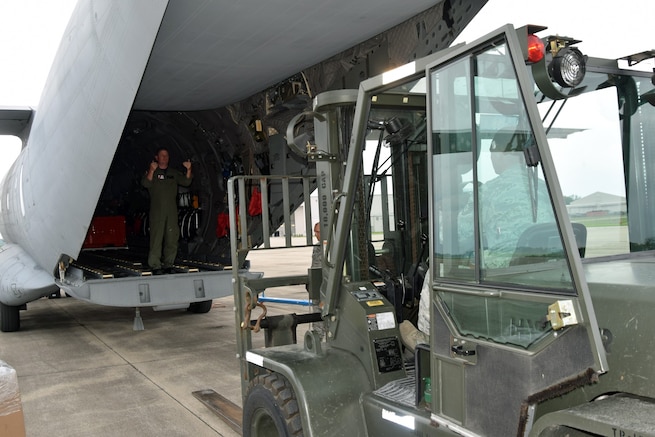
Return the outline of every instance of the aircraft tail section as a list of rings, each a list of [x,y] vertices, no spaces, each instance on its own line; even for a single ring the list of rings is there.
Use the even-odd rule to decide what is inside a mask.
[[[0,189],[0,232],[6,241],[19,245],[25,256],[33,258],[35,265],[52,275],[62,254],[76,257],[82,245],[99,196],[145,70],[168,0],[147,0],[135,2],[118,2],[104,0],[78,3],[65,34],[46,83],[39,107],[34,115],[27,143]],[[1,271],[0,276],[4,279],[7,272]]]

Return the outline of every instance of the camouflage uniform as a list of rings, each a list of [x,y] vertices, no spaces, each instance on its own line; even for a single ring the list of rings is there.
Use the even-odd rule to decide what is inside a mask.
[[[192,178],[187,178],[185,174],[170,167],[166,169],[156,168],[150,181],[145,175],[142,179],[142,185],[149,190],[150,198],[150,212],[149,216],[150,232],[150,245],[148,263],[152,269],[162,269],[162,244],[163,246],[163,267],[171,267],[174,263],[177,254],[178,242],[180,233],[178,221],[177,200],[177,185],[188,186],[192,183]]]
[[[537,207],[536,221],[533,217],[532,197],[530,191],[528,168],[524,165],[517,165],[507,170],[483,185],[480,189],[480,224],[483,248],[482,257],[482,263],[485,268],[500,268],[508,266],[516,248],[519,237],[529,227],[538,223],[555,222],[545,182],[537,178]]]

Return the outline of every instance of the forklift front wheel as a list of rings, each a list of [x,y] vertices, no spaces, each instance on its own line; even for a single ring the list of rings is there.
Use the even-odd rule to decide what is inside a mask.
[[[304,436],[298,405],[294,391],[287,379],[277,373],[267,373],[256,377],[250,382],[243,410],[243,437],[267,437],[271,436],[286,437],[300,437]]]

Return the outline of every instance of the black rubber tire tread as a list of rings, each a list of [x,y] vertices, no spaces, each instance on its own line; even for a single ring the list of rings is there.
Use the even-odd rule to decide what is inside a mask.
[[[206,300],[208,301],[196,302],[190,303],[188,310],[190,312],[198,314],[204,313],[208,313],[211,309],[213,304],[213,300]]]
[[[277,429],[279,437],[304,437],[304,433],[298,403],[292,386],[284,376],[274,372],[269,372],[255,377],[250,383],[243,410],[243,437],[271,437],[271,433],[258,428],[253,421],[258,416],[267,416]]]
[[[20,307],[16,306],[11,306],[0,303],[0,331],[5,332],[12,332],[19,331],[20,327]]]

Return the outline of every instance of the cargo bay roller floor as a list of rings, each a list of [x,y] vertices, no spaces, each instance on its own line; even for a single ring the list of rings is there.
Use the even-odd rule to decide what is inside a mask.
[[[135,309],[97,306],[67,297],[55,299],[42,299],[28,305],[28,311],[21,311],[21,330],[13,333],[0,333],[0,358],[16,369],[24,414],[26,432],[28,437],[75,436],[216,436],[232,437],[240,435],[197,397],[199,392],[217,393],[239,409],[241,405],[240,381],[235,342],[233,299],[229,297],[214,300],[211,312],[204,314],[195,314],[182,310],[155,312],[147,308],[140,310],[145,330],[133,331]],[[297,248],[291,255],[250,257],[253,271],[274,269],[287,274],[303,274],[311,261],[311,248]],[[274,292],[297,299],[306,299],[304,287],[300,286]],[[307,307],[295,306],[292,311],[300,313],[308,311]],[[276,312],[276,304],[268,304],[270,315]],[[254,341],[263,343],[263,334],[254,335]]]

